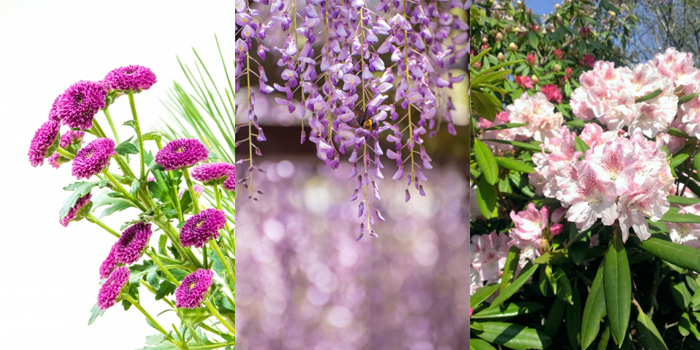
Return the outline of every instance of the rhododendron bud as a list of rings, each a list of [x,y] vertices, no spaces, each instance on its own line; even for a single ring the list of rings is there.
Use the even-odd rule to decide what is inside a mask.
[[[552,213],[551,217],[551,221],[554,223],[559,223],[563,220],[566,213],[566,208],[563,208],[562,207],[555,209]]]
[[[502,54],[504,53],[498,53],[497,58],[499,62],[503,62],[505,58],[506,57]]]
[[[609,15],[614,18],[616,17],[616,13],[612,11],[608,11]]]
[[[560,72],[561,70],[561,66],[559,64],[555,64],[554,67],[554,71],[556,72]]]
[[[481,62],[476,62],[475,61],[474,66],[476,69],[481,69],[482,65]]]
[[[554,236],[555,236],[559,234],[563,231],[564,226],[560,223],[555,223],[557,224],[552,225],[550,229],[551,235]]]
[[[535,65],[536,63],[536,56],[535,58],[534,54],[528,54],[526,58],[526,63],[531,66]]]
[[[534,83],[537,84],[539,83],[539,79],[538,77],[533,75],[532,78],[531,78]]]
[[[503,34],[499,32],[500,33],[497,33],[495,38],[497,42],[500,42],[503,38]]]
[[[488,42],[488,38],[487,37],[483,37],[482,39],[482,43],[485,44],[489,43]]]
[[[568,66],[565,70],[566,76],[570,78],[573,73],[573,69],[569,67]]]
[[[557,3],[556,5],[555,3],[555,9],[557,10],[561,8],[561,5]]]
[[[509,45],[509,48],[514,51],[515,51],[519,48],[518,47],[515,43],[511,42]]]

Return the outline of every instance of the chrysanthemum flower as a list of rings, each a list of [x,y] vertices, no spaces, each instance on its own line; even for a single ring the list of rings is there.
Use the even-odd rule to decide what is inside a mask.
[[[137,93],[143,90],[148,90],[151,86],[157,82],[155,74],[148,68],[137,65],[129,65],[131,66],[120,67],[109,72],[103,80],[108,88],[112,90],[117,90],[125,92],[129,91],[135,93]]]
[[[70,130],[61,136],[59,144],[60,147],[65,149],[72,145],[73,143],[81,141],[84,135],[85,131],[76,131]],[[64,163],[65,163],[71,160],[62,156],[58,152],[54,152],[48,159],[49,164],[53,167],[58,168]]]
[[[229,191],[235,191],[236,187],[235,175],[235,171],[234,169],[234,173],[229,176],[223,183],[222,187],[225,189]]]
[[[60,127],[60,123],[54,120],[49,120],[42,124],[35,134],[30,144],[28,155],[31,165],[35,167],[44,163],[44,159],[48,156],[47,154],[48,150],[55,141],[58,136]]]
[[[220,185],[230,176],[235,173],[235,167],[233,164],[222,162],[216,163],[202,164],[193,168],[191,173],[193,178],[204,183],[206,185]]]
[[[115,154],[114,150],[115,146],[115,142],[111,139],[105,138],[99,138],[91,142],[83,148],[78,151],[73,162],[72,169],[72,174],[78,178],[76,179],[86,178],[88,179],[92,176],[98,173],[108,166],[110,157]]]
[[[117,267],[118,263],[114,256],[115,248],[117,246],[113,246],[110,250],[108,255],[101,265],[99,270],[100,274],[100,278],[104,279],[108,277],[114,270]]]
[[[183,246],[192,246],[201,247],[210,239],[215,239],[219,237],[219,231],[225,227],[226,219],[225,213],[223,211],[215,209],[208,209],[189,218],[184,225],[180,233],[180,239]]]
[[[201,268],[184,278],[181,284],[175,291],[176,301],[176,308],[187,308],[192,309],[200,306],[213,282],[213,270],[205,270]]]
[[[64,124],[71,128],[89,129],[92,128],[94,117],[98,111],[106,106],[105,99],[109,91],[102,82],[83,81],[79,81],[68,88],[59,98],[56,110],[57,116]]]
[[[114,305],[122,289],[126,284],[128,280],[130,272],[128,268],[124,266],[122,266],[115,269],[101,287],[98,296],[98,306],[101,310],[105,310]]]
[[[137,261],[140,257],[143,250],[147,245],[152,232],[150,224],[146,224],[142,222],[137,223],[132,225],[125,230],[119,239],[114,245],[114,257],[118,263],[131,264]]]
[[[73,220],[81,209],[90,202],[91,198],[91,192],[86,195],[81,197],[77,200],[75,204],[69,211],[65,217],[60,220],[60,224],[67,228],[68,223]]]
[[[190,167],[201,161],[207,160],[208,155],[208,151],[204,145],[197,139],[175,139],[164,146],[156,155],[155,159],[156,163],[162,166],[166,170],[173,170],[185,167]]]

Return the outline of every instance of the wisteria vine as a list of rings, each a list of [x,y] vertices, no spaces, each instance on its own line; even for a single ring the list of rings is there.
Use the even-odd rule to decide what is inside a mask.
[[[451,70],[466,64],[467,46],[466,0],[434,1],[383,0],[370,2],[362,0],[259,1],[236,0],[236,70],[235,91],[239,92],[242,80],[248,91],[236,100],[236,110],[247,114],[247,125],[238,125],[248,129],[248,136],[237,142],[236,146],[248,143],[248,158],[238,160],[237,164],[248,163],[248,173],[240,181],[249,191],[249,198],[257,200],[256,195],[263,192],[254,189],[253,176],[255,171],[265,172],[254,165],[253,154],[262,155],[254,141],[262,142],[266,140],[255,111],[256,94],[252,87],[257,77],[259,95],[284,93],[285,98],[274,97],[276,103],[287,106],[289,114],[299,108],[302,121],[301,143],[309,140],[316,145],[318,157],[334,169],[338,168],[342,153],[353,166],[348,178],[357,178],[351,201],[363,197],[358,206],[358,217],[362,217],[358,240],[366,233],[377,236],[372,227],[375,220],[384,220],[380,212],[370,202],[370,197],[380,201],[377,179],[383,179],[381,156],[385,155],[396,162],[397,170],[391,179],[402,180],[410,165],[410,174],[407,178],[406,201],[410,200],[410,184],[424,197],[422,182],[428,180],[422,171],[432,168],[431,160],[423,144],[423,135],[434,136],[445,122],[448,132],[456,135],[452,114],[456,108],[446,90],[463,81],[465,76]],[[281,73],[279,83],[273,81],[271,87],[263,63],[271,52]],[[380,133],[393,147],[384,151],[380,145]]]

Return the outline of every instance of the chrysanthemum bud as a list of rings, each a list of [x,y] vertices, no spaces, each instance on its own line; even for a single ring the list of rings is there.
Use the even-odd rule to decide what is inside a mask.
[[[502,54],[504,53],[499,53],[497,56],[497,58],[499,62],[503,62],[505,58],[506,57]]]
[[[514,51],[516,51],[518,48],[517,44],[516,44],[512,42],[511,42],[509,46],[510,49]]]
[[[538,84],[539,82],[539,78],[536,76],[532,76],[532,78],[531,79],[534,84]]]
[[[554,67],[554,71],[556,72],[560,72],[561,70],[561,66],[559,64],[555,64]]]

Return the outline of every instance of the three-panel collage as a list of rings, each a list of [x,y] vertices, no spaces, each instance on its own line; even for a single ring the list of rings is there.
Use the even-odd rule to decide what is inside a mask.
[[[492,11],[469,0],[154,0],[146,1],[29,0],[0,2],[0,101],[6,125],[0,129],[4,226],[0,246],[2,318],[0,329],[0,349],[231,350],[454,350],[471,348],[476,335],[499,318],[485,322],[475,317],[493,300],[486,296],[470,321],[469,263],[475,252],[468,237],[475,224],[503,231],[505,222],[481,218],[469,224],[471,184],[484,176],[470,153],[479,138],[471,121],[470,79],[494,100],[504,88],[496,64],[475,70],[470,29],[475,11]],[[496,347],[502,343],[481,335]]]

